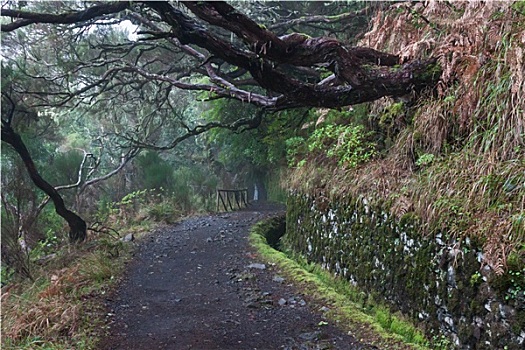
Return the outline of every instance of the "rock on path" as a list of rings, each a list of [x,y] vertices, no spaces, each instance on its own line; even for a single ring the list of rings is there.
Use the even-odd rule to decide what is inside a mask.
[[[250,226],[259,220],[278,214],[278,207],[254,207],[244,211],[189,219],[179,224],[158,230],[140,241],[135,257],[128,267],[125,279],[108,301],[109,335],[102,341],[101,349],[113,350],[170,349],[176,350],[191,349],[244,349],[374,349],[359,342],[324,320],[320,310],[312,310],[307,299],[278,273],[273,266],[264,265],[249,246],[247,239]]]

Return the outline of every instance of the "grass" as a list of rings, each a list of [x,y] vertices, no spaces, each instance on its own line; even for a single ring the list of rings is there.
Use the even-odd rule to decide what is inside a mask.
[[[268,245],[265,238],[268,221],[263,221],[253,226],[250,236],[250,242],[269,263],[276,264],[286,276],[300,285],[302,291],[314,299],[318,304],[329,305],[330,310],[325,314],[328,318],[350,333],[357,339],[381,348],[396,349],[416,349],[421,350],[428,349],[428,342],[421,331],[407,321],[400,315],[391,313],[385,305],[375,302],[373,298],[354,287],[345,280],[335,277],[324,270],[318,265],[308,263],[299,257],[291,258],[283,252],[274,249]]]
[[[98,240],[88,242],[81,246],[72,246],[64,247],[51,262],[37,270],[35,281],[26,280],[8,285],[2,291],[2,339],[2,349],[96,349],[96,344],[104,329],[104,310],[101,299],[116,282],[128,256],[126,247],[119,241]]]

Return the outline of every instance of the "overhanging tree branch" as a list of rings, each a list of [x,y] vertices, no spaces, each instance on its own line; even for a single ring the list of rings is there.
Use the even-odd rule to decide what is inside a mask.
[[[182,124],[186,131],[183,135],[179,136],[166,145],[160,146],[137,138],[136,135],[124,135],[122,136],[138,148],[146,148],[160,151],[172,149],[185,140],[191,137],[196,136],[216,128],[227,129],[236,132],[244,132],[244,131],[257,128],[261,123],[266,112],[264,109],[260,109],[252,118],[242,118],[230,123],[217,122],[218,121],[192,127],[185,124]]]
[[[9,9],[2,9],[1,16],[6,17],[10,17],[16,21],[8,24],[1,24],[1,32],[9,32],[27,25],[38,23],[63,24],[70,24],[74,23],[85,22],[104,15],[121,12],[130,6],[131,2],[125,1],[120,2],[111,2],[101,5],[95,5],[83,11],[77,11],[58,14],[39,13]]]
[[[263,95],[262,95],[239,89],[225,80],[216,75],[212,70],[208,70],[213,81],[219,82],[222,86],[207,84],[193,84],[182,82],[166,76],[148,72],[146,70],[132,66],[128,66],[122,71],[135,72],[148,79],[166,82],[176,87],[187,90],[208,91],[219,96],[233,98],[264,107],[273,107],[278,99],[274,98],[269,98]]]
[[[252,48],[251,52],[243,51],[211,34],[198,24],[168,3],[162,2],[152,2],[147,5],[156,10],[166,23],[172,26],[174,34],[184,44],[193,43],[209,51],[214,55],[230,63],[246,69],[263,88],[282,94],[273,107],[279,109],[304,106],[335,107],[372,101],[384,96],[400,96],[436,83],[441,74],[435,60],[418,61],[386,69],[380,66],[393,66],[397,61],[397,56],[384,53],[367,48],[347,48],[335,38],[312,38],[298,33],[279,38],[225,3],[213,2],[183,3],[195,14],[208,22],[233,32]],[[278,65],[284,63],[302,66],[323,65],[334,72],[342,84],[334,86],[321,86],[297,80],[278,69]]]
[[[153,33],[162,33],[161,37],[154,35],[154,40],[171,43],[174,51],[198,61],[196,67],[187,72],[206,74],[210,79],[210,84],[195,84],[172,78],[173,66],[158,57],[142,61],[142,50],[136,57],[133,63],[124,68],[114,65],[105,72],[101,79],[93,79],[75,92],[49,92],[63,97],[58,105],[63,105],[75,97],[86,98],[85,91],[94,90],[90,98],[95,98],[96,94],[114,86],[106,82],[116,77],[117,72],[134,72],[157,81],[164,81],[179,89],[196,90],[207,89],[213,93],[212,98],[233,98],[274,110],[305,106],[336,107],[372,101],[385,96],[400,96],[436,84],[440,72],[435,60],[422,60],[400,65],[398,56],[363,47],[350,47],[338,39],[329,37],[310,37],[301,33],[279,36],[251,19],[226,2],[183,2],[182,5],[189,9],[196,17],[191,17],[169,2],[144,2],[126,17]],[[6,9],[1,15],[28,21],[47,23],[81,23],[88,18],[94,19],[99,15],[109,15],[130,8],[129,3],[115,2],[94,5],[85,10],[56,15]],[[218,26],[241,39],[242,43],[225,40],[223,35],[212,31],[206,25]],[[266,89],[266,96],[249,85],[241,85],[247,82],[257,82],[260,88]],[[349,18],[350,14],[325,17],[327,21],[337,21]],[[316,71],[325,73],[331,70],[333,78],[322,80],[320,74],[311,74]],[[151,73],[145,70],[153,65],[166,65],[164,69]],[[314,17],[302,21],[324,21],[321,17]],[[224,62],[226,67],[235,68],[229,71],[221,71]],[[2,27],[3,31],[15,30]],[[236,71],[243,75],[230,74]],[[123,81],[117,84],[127,84]]]

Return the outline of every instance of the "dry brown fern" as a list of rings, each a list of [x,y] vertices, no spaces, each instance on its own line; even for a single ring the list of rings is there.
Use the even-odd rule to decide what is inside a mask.
[[[395,199],[395,200],[393,204],[390,209],[390,212],[394,217],[399,218],[413,210],[413,204],[411,200],[407,197],[403,195],[402,195]]]

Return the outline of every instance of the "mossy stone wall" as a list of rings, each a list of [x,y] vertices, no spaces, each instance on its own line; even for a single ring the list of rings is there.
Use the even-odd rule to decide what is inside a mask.
[[[496,276],[488,266],[481,268],[483,253],[474,241],[468,238],[460,241],[448,238],[445,233],[423,238],[419,231],[420,224],[416,218],[408,214],[397,220],[389,212],[386,205],[371,206],[367,199],[346,199],[331,201],[320,195],[315,197],[296,193],[289,196],[286,223],[286,233],[282,242],[291,250],[343,277],[366,292],[383,299],[393,308],[410,317],[423,328],[429,337],[446,335],[458,349],[525,349],[525,304],[523,294],[508,299],[508,289],[503,291],[496,286],[506,280],[504,276]]]

